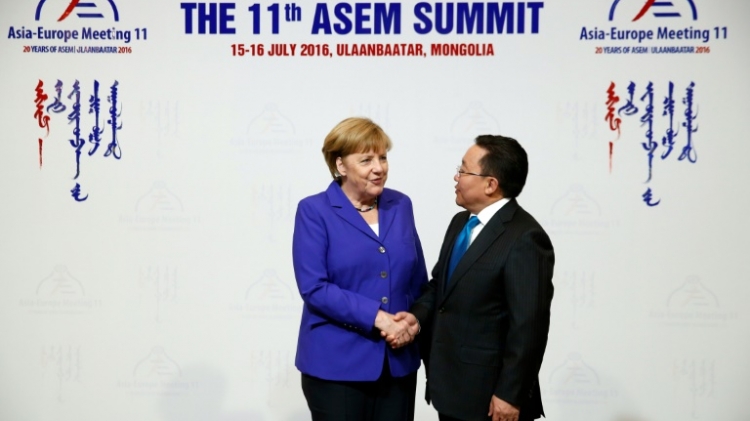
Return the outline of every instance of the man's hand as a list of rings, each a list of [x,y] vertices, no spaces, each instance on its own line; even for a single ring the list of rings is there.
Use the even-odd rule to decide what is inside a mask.
[[[407,312],[403,311],[398,313],[394,316],[393,321],[400,324],[404,327],[406,333],[398,337],[387,335],[383,335],[389,343],[394,349],[404,346],[412,342],[421,329],[418,321],[414,315]]]
[[[518,421],[520,411],[518,407],[512,405],[493,395],[490,403],[488,416],[492,416],[492,421]]]
[[[401,312],[394,316],[384,311],[380,310],[376,316],[375,327],[381,331],[381,335],[388,343],[394,349],[404,346],[412,342],[419,329],[419,324],[414,316],[405,312]]]

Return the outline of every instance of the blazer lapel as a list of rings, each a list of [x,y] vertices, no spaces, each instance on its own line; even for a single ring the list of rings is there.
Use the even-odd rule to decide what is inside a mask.
[[[378,200],[379,224],[379,235],[381,240],[385,240],[385,239],[394,220],[397,209],[395,199],[389,190],[384,189]]]
[[[326,192],[331,205],[333,207],[336,214],[348,223],[370,237],[379,242],[380,240],[375,234],[375,232],[368,225],[356,209],[352,206],[350,201],[343,192],[341,188],[335,180],[329,186]]]
[[[443,296],[443,300],[451,293],[458,283],[462,281],[463,276],[471,267],[487,250],[505,230],[505,224],[512,219],[518,206],[516,199],[512,199],[496,212],[496,213],[471,244],[457,265],[451,277],[448,281],[447,288]]]
[[[449,280],[444,277],[448,274],[448,270],[451,254],[458,236],[468,220],[471,212],[465,211],[463,213],[453,225],[449,228],[450,232],[446,234],[446,240],[450,239],[449,246],[444,248],[440,257],[439,262],[442,262],[441,272],[443,275],[443,279],[439,286],[442,290],[443,294],[442,295],[443,297],[448,294],[446,288],[449,284]]]

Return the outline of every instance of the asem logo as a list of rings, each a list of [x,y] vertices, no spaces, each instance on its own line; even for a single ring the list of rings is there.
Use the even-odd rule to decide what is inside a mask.
[[[105,14],[111,14],[115,22],[119,20],[119,14],[116,5],[113,0],[107,0],[108,6],[100,6],[92,1],[81,2],[80,0],[65,0],[65,2],[69,1],[69,4],[63,9],[59,6],[61,13],[57,19],[58,23],[68,18],[71,14],[75,14],[79,18],[89,18],[100,19],[105,17]],[[48,0],[39,0],[36,10],[35,16],[35,20],[39,21],[44,7]],[[65,3],[57,1],[52,3]],[[99,0],[99,3],[105,3],[101,0]]]
[[[634,22],[639,20],[648,14],[656,18],[679,18],[690,15],[694,21],[698,18],[697,10],[693,0],[680,0],[668,1],[646,0],[644,4],[638,8],[626,11],[622,11],[621,14],[626,14],[634,13],[632,20]],[[628,3],[631,5],[642,2],[645,0],[631,0],[627,2],[623,2],[620,0],[614,0],[609,13],[609,21],[613,21],[617,10],[620,3]],[[623,5],[622,9],[628,6]]]

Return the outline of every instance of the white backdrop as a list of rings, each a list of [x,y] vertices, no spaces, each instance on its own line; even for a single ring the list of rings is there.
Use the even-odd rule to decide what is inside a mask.
[[[361,6],[360,34],[312,34],[316,7],[327,9],[333,26],[335,3],[279,3],[279,34],[272,34],[271,1],[257,0],[258,34],[253,34],[252,1],[229,3],[204,20],[204,32],[235,32],[200,34],[199,7],[211,12],[211,5],[168,1],[1,0],[0,13],[2,77],[0,83],[3,150],[0,154],[2,205],[0,277],[0,420],[309,420],[293,361],[301,306],[291,264],[291,238],[297,201],[324,189],[330,179],[319,149],[327,132],[345,116],[369,116],[393,138],[388,186],[411,196],[429,269],[434,265],[446,226],[455,211],[452,175],[464,152],[478,134],[493,133],[516,137],[530,153],[530,177],[519,200],[549,231],[557,254],[550,340],[539,378],[548,419],[598,421],[747,420],[750,367],[750,276],[747,271],[749,143],[744,124],[750,108],[748,2],[739,0],[672,0],[672,5],[641,0],[573,0],[499,4],[497,10],[521,10],[525,19],[487,27],[420,34],[413,25],[459,4],[427,2],[418,21],[414,1],[388,3],[394,25],[376,35],[376,7]],[[337,43],[422,44],[425,56],[338,56]],[[432,55],[432,43],[469,43],[495,55],[446,57]],[[436,420],[436,413],[420,399],[425,386],[420,373],[417,420]],[[295,56],[269,57],[271,44],[296,45]],[[327,44],[332,56],[301,57],[301,44],[315,44],[314,53]],[[647,133],[650,114],[655,145],[650,181]],[[634,31],[652,32],[652,39],[615,40]],[[80,125],[80,173],[76,177],[76,124]],[[89,112],[97,81],[101,115]],[[74,84],[79,81],[80,116],[76,119]],[[628,86],[632,81],[634,114],[628,116]],[[494,2],[471,4],[491,16]],[[648,84],[652,82],[653,110],[648,114]],[[672,153],[668,149],[670,121],[675,134]],[[671,86],[674,110],[664,106]]]

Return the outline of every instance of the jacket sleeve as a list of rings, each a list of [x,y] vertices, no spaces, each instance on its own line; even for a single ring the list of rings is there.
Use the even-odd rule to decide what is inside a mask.
[[[429,362],[434,312],[438,297],[438,287],[440,282],[444,282],[443,268],[445,267],[445,261],[449,256],[446,249],[452,246],[452,240],[451,236],[452,228],[460,219],[460,215],[466,212],[459,212],[453,218],[446,231],[437,262],[433,268],[430,281],[423,285],[420,298],[411,306],[410,311],[419,321],[421,330],[417,337],[417,341],[419,345],[421,356],[427,367]]]
[[[550,309],[553,292],[552,278],[554,263],[554,253],[549,237],[541,228],[535,228],[524,233],[514,244],[510,252],[504,272],[504,285],[509,315],[509,328],[506,339],[501,372],[494,392],[497,397],[515,405],[520,405],[536,381],[547,342],[550,320]]]
[[[411,207],[411,203],[409,203],[409,209],[412,219],[411,223],[413,231],[417,256],[417,260],[415,264],[411,278],[410,289],[411,294],[416,298],[420,298],[423,288],[428,284],[428,278],[425,259],[420,239],[416,229],[416,225],[414,219],[413,210]]]
[[[368,333],[372,330],[375,318],[380,306],[380,302],[342,288],[330,281],[328,263],[329,233],[324,220],[317,209],[308,201],[304,200],[299,203],[296,215],[293,237],[293,263],[297,285],[302,298],[311,311],[319,317],[347,326],[351,326]]]

